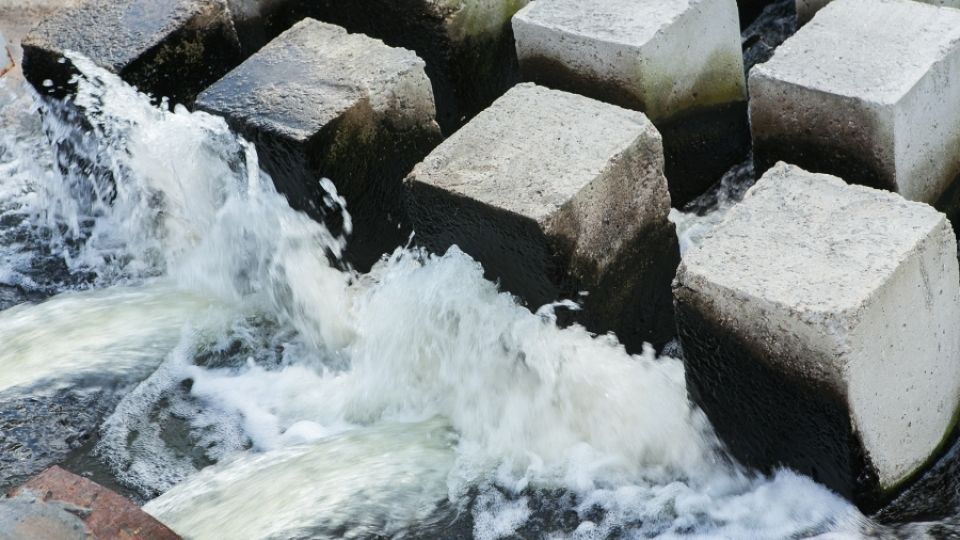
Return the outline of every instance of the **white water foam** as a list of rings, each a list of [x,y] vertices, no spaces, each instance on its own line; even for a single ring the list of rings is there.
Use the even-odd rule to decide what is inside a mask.
[[[574,538],[676,536],[776,538],[860,530],[862,518],[851,505],[805,478],[784,471],[768,479],[743,470],[725,456],[702,413],[688,402],[681,362],[651,353],[630,357],[611,336],[592,336],[580,327],[558,329],[548,312],[532,313],[483,278],[480,266],[457,249],[438,257],[401,249],[363,277],[333,269],[325,254],[340,252],[344,242],[290,207],[258,169],[253,148],[230,132],[221,119],[200,113],[157,108],[113,76],[74,56],[81,72],[76,103],[96,129],[85,137],[47,111],[46,134],[78,155],[83,168],[43,167],[44,174],[24,178],[23,153],[6,161],[22,181],[12,200],[29,238],[55,244],[70,273],[96,275],[86,286],[103,292],[65,293],[43,304],[22,306],[0,314],[0,331],[24,337],[23,347],[0,359],[0,379],[17,385],[88,369],[102,373],[135,363],[143,350],[163,363],[123,401],[105,425],[98,450],[120,479],[146,492],[166,491],[145,509],[191,538],[370,537],[435,526],[435,510],[445,506],[471,515],[469,529],[476,538],[499,538],[515,533]],[[213,465],[201,471],[169,441],[152,412],[165,408],[167,417],[179,417]],[[524,532],[537,519],[536,501],[549,498],[571,517],[571,524]],[[48,346],[70,360],[49,369],[39,361]],[[1,259],[0,278],[20,273],[12,256]],[[201,361],[210,351],[225,353],[224,363]],[[243,345],[237,353],[228,345],[236,336]],[[200,314],[215,310],[214,324]],[[31,254],[28,240],[16,252]]]

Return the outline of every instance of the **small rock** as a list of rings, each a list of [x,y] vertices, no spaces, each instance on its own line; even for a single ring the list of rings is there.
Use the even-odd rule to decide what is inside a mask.
[[[129,539],[156,540],[179,540],[179,536],[131,502],[93,482],[56,467],[51,467],[13,491],[8,499],[0,499],[0,539],[29,540],[39,539],[50,540],[91,538],[97,540]]]

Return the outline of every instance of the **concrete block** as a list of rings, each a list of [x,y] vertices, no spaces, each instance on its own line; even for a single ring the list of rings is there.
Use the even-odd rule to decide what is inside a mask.
[[[595,332],[615,331],[624,343],[635,349],[645,340],[662,346],[674,333],[668,287],[679,258],[674,227],[667,219],[670,204],[663,168],[661,140],[655,128],[642,114],[580,96],[524,83],[515,87],[433,151],[406,179],[408,213],[416,234],[414,241],[440,254],[454,244],[482,263],[488,277],[519,297],[532,309],[563,298],[583,299],[584,309],[576,319]]]
[[[190,105],[199,91],[215,81],[241,61],[239,42],[225,0],[90,0],[73,7],[57,11],[26,36],[23,42],[23,71],[26,78],[39,92],[61,98],[72,91],[69,80],[73,73],[69,63],[62,60],[65,50],[81,53],[97,64],[119,75],[127,82],[156,97],[168,97],[172,102]]]
[[[757,170],[761,172],[780,159],[811,170],[833,174],[852,182],[898,192],[907,199],[937,204],[960,173],[960,92],[960,10],[931,6],[910,0],[838,0],[821,10],[817,17],[779,47],[771,60],[752,69],[750,76],[751,99],[750,108]]]
[[[832,1],[830,0],[795,0],[796,11],[798,24],[803,25],[810,21],[818,11]],[[926,3],[938,6],[945,6],[949,7],[960,8],[960,0],[916,0]]]
[[[513,21],[517,52],[523,79],[645,112],[663,135],[666,170],[673,204],[680,206],[706,190],[733,165],[743,160],[749,149],[749,130],[746,112],[746,91],[737,8],[735,0],[673,0],[651,1],[621,0],[546,0],[534,2],[518,12]]]
[[[424,63],[412,51],[390,47],[365,35],[349,34],[342,28],[307,18],[285,32],[198,96],[196,108],[224,116],[230,125],[257,145],[262,167],[271,174],[279,190],[286,195],[294,207],[329,221],[331,216],[324,212],[324,194],[319,182],[322,177],[329,177],[346,200],[353,219],[354,232],[348,250],[348,258],[361,269],[370,266],[382,253],[405,242],[408,234],[403,228],[398,199],[402,177],[441,140],[430,82],[424,71]]]
[[[767,172],[701,245],[685,254],[674,284],[676,317],[686,361],[688,388],[734,454],[747,463],[767,469],[783,464],[805,474],[872,511],[934,459],[953,429],[960,400],[960,280],[955,239],[947,218],[926,204],[910,202],[893,193],[847,184],[838,178],[780,163]]]
[[[71,539],[180,540],[179,536],[167,527],[143,511],[132,502],[89,480],[55,466],[46,470],[12,492],[9,499],[0,499],[0,534],[4,538]]]
[[[308,17],[345,27],[350,32],[361,33],[380,39],[389,45],[413,50],[426,61],[426,71],[434,86],[439,122],[444,132],[451,133],[491,103],[519,80],[509,18],[529,0],[350,0],[230,0],[241,19],[238,23],[242,36],[252,36],[253,41],[274,36],[302,18]]]

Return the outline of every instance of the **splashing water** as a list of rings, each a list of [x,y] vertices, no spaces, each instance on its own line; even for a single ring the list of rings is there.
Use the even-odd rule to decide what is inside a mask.
[[[77,96],[69,107],[42,104],[43,128],[3,134],[0,143],[0,233],[16,239],[0,246],[0,283],[53,299],[0,311],[0,393],[41,384],[63,384],[92,373],[141,379],[104,423],[96,452],[118,481],[150,500],[145,509],[190,538],[261,538],[409,536],[500,538],[512,535],[559,538],[651,537],[736,537],[773,538],[862,533],[865,521],[849,504],[809,480],[786,471],[766,478],[744,470],[725,456],[703,414],[688,402],[681,362],[648,352],[632,357],[610,336],[595,337],[578,327],[559,329],[548,311],[532,313],[484,279],[481,266],[455,248],[441,257],[401,248],[363,276],[332,266],[346,242],[290,207],[257,165],[256,151],[213,115],[151,106],[147,98],[84,59],[70,57],[80,71]],[[6,106],[27,109],[20,90]]]

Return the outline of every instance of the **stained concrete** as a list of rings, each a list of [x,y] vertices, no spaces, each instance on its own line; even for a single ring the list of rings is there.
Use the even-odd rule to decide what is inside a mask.
[[[304,17],[309,17],[344,27],[351,32],[365,34],[383,41],[389,45],[413,50],[426,61],[426,71],[434,86],[438,121],[446,134],[452,133],[503,93],[519,80],[509,18],[529,0],[412,0],[399,2],[395,0],[230,0],[237,18],[237,24],[242,39],[248,48],[256,48]]]
[[[338,206],[331,206],[319,184],[322,177],[330,178],[346,201],[353,220],[353,234],[348,249],[348,259],[360,269],[366,269],[384,253],[406,242],[407,235],[398,200],[401,178],[440,141],[431,84],[424,71],[424,62],[409,50],[390,47],[365,35],[351,34],[341,27],[306,18],[284,33],[198,96],[196,108],[226,117],[228,123],[257,145],[261,166],[271,174],[279,190],[285,194],[293,206],[327,222],[336,233],[340,228]]]
[[[454,244],[482,263],[488,277],[519,297],[532,309],[563,298],[583,300],[584,311],[575,318],[597,332],[615,331],[623,342],[635,350],[645,341],[662,346],[673,334],[668,285],[677,264],[678,250],[673,226],[667,219],[670,201],[664,176],[661,140],[655,128],[643,114],[576,95],[528,84],[517,85],[431,153],[406,179],[408,210],[418,243],[440,254]]]
[[[674,284],[678,325],[686,361],[689,389],[733,452],[745,462],[767,469],[783,464],[808,475],[868,509],[874,509],[935,457],[955,424],[960,395],[960,281],[955,240],[946,217],[926,204],[910,202],[893,193],[847,184],[837,177],[810,173],[782,162],[767,172],[701,245],[685,254]]]
[[[241,60],[240,46],[225,0],[89,0],[73,7],[58,10],[32,30],[23,40],[23,74],[41,94],[62,97],[73,91],[69,80],[73,72],[69,63],[62,60],[64,53],[70,51],[85,55],[97,64],[121,76],[125,81],[158,98],[167,96],[172,102],[190,105],[199,91],[220,77]]]
[[[746,90],[737,7],[733,0],[671,0],[640,3],[634,0],[556,0],[531,3],[512,19],[523,80],[577,93],[644,112],[663,134],[667,176],[674,205],[680,206],[703,192],[733,165],[743,160],[749,147],[746,107]]]
[[[779,47],[771,60],[756,67],[750,74],[752,131],[758,171],[763,171],[778,160],[787,160],[811,170],[838,175],[845,180],[899,192],[908,199],[931,203],[938,202],[960,173],[960,81],[960,10],[936,7],[909,0],[837,0],[822,10],[817,17]]]

